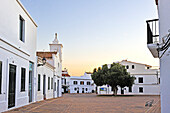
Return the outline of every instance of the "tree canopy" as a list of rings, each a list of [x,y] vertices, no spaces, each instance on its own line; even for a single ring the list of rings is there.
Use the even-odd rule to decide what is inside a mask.
[[[131,76],[130,75],[125,68],[126,67],[118,63],[114,63],[109,66],[106,64],[101,67],[103,68],[99,67],[98,69],[95,68],[92,75],[92,79],[93,79],[95,84],[98,86],[106,85],[106,84],[111,86],[115,96],[116,94],[117,96],[118,85],[121,89],[125,87],[125,86],[130,87],[134,84],[135,77]]]

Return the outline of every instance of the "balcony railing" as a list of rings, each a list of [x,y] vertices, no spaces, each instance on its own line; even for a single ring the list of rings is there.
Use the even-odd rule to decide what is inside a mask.
[[[152,20],[148,20],[146,21],[147,25],[147,44],[149,44],[158,43],[159,41],[159,20],[158,19],[154,19]]]

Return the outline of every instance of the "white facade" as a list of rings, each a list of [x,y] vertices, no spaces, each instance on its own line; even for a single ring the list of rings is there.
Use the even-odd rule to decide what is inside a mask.
[[[14,108],[29,104],[31,102],[35,102],[36,98],[35,93],[36,95],[36,86],[35,88],[36,80],[36,46],[37,30],[37,26],[28,13],[19,1],[20,0],[1,0],[0,3],[0,54],[1,52],[0,59],[0,64],[2,64],[1,70],[0,81],[0,112],[8,110]],[[9,9],[7,10],[4,9]]]
[[[164,48],[164,49],[156,52],[160,54],[158,54],[160,59],[160,66],[161,84],[161,112],[164,113],[169,113],[170,109],[169,104],[170,106],[170,75],[170,68],[169,70],[170,64],[170,54],[169,43],[169,39],[170,37],[167,35],[169,35],[170,25],[170,15],[168,15],[170,10],[170,5],[169,7],[170,1],[168,0],[155,0],[158,8],[159,24],[159,48],[165,47]],[[165,48],[167,42],[167,46],[168,45],[166,49]],[[156,48],[158,48],[158,44],[156,44],[157,45]],[[154,44],[148,44],[150,45],[154,45]],[[153,53],[153,51],[150,52]],[[148,48],[150,49],[149,46]]]
[[[69,88],[70,80],[70,74],[69,76],[68,72],[66,68],[62,71],[62,93],[69,93],[69,89],[68,91]]]
[[[86,76],[86,73],[85,76],[79,76],[81,77],[76,76],[72,76],[70,77],[69,86],[69,92],[72,93],[92,93],[92,90],[94,90],[94,87],[93,82],[91,78],[91,76]]]
[[[42,58],[46,58],[46,62],[48,63],[43,66],[39,66],[37,69],[37,84],[38,82],[38,75],[40,75],[41,81],[40,83],[42,84],[41,87],[40,91],[36,90],[38,91],[37,100],[47,99],[52,98],[61,97],[62,95],[62,87],[61,83],[62,73],[62,44],[59,44],[57,37],[57,33],[56,32],[54,42],[53,40],[52,44],[49,44],[50,48],[50,51],[48,52],[37,52],[37,56],[38,56]],[[38,89],[38,86],[37,87]]]
[[[123,91],[125,95],[160,95],[160,77],[159,70],[157,69],[152,69],[152,67],[148,65],[134,62],[129,61],[125,60],[124,60],[119,63],[123,65],[124,65],[127,70],[130,74],[130,75],[135,77],[136,78],[132,87],[131,88],[127,87],[123,88]],[[99,87],[98,88],[98,93],[101,94],[113,94],[113,91],[112,91],[110,86],[106,85],[104,85]],[[118,94],[121,94],[121,90],[119,86],[118,89]]]
[[[47,63],[43,66],[38,66],[37,69],[37,86],[36,84],[37,88],[37,101],[48,99],[52,98],[54,97],[53,92],[56,91],[56,88],[54,88],[54,67],[48,63]],[[38,63],[40,63],[41,65],[42,61],[41,63],[41,58],[38,58]]]

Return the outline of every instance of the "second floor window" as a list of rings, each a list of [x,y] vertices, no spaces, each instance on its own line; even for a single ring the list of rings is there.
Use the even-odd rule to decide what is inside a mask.
[[[73,81],[73,84],[76,85],[77,85],[77,81]]]
[[[132,69],[135,69],[135,67],[136,66],[132,65]]]
[[[87,82],[87,85],[90,85],[90,82]]]
[[[25,21],[22,17],[21,15],[19,18],[19,37],[22,42],[25,42]]]
[[[129,66],[127,64],[126,69],[129,69]]]
[[[21,68],[21,91],[25,91],[25,81],[26,69],[25,68]]]
[[[143,83],[143,77],[139,77],[139,79],[138,77],[139,83]]]
[[[84,81],[80,81],[80,85],[84,85]]]

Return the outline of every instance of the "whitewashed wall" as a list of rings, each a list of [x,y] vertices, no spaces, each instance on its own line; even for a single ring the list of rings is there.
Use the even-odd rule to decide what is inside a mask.
[[[91,82],[89,83],[92,84],[92,79],[87,78],[83,77],[70,77],[70,79],[69,83],[70,81],[69,85],[70,83],[69,87],[70,93],[77,93],[77,90],[74,89],[77,88],[79,89],[79,93],[82,93],[82,88],[84,88],[84,93],[92,93],[93,87],[91,85],[87,85],[87,82]],[[80,81],[84,81],[84,85],[80,85]],[[73,84],[73,81],[77,81],[77,85]],[[86,92],[86,87],[88,89]]]
[[[34,85],[36,84],[36,55],[36,45],[37,31],[37,27],[32,20],[26,13],[16,0],[1,0],[0,3],[0,54],[1,52],[0,58],[0,62],[1,60],[3,64],[2,77],[2,94],[0,94],[0,112],[8,110],[8,91],[9,71],[8,73],[9,68],[9,64],[13,64],[17,66],[16,73],[16,86],[15,107],[12,108],[14,108],[19,107],[24,105],[29,104],[28,91],[29,70],[29,62],[35,63],[34,64],[34,76],[32,80],[33,80],[33,102],[35,102],[35,98],[36,89]],[[25,41],[23,44],[23,42],[19,40],[19,15],[20,15],[24,18],[25,22]],[[26,76],[25,87],[25,91],[23,92],[20,91],[21,80],[20,79],[21,67],[27,68],[26,69]]]
[[[170,109],[169,105],[170,105],[170,76],[169,77],[170,73],[170,68],[169,70],[170,64],[170,57],[169,55],[170,51],[170,47],[165,53],[161,59],[160,60],[160,67],[161,83],[161,112],[164,113],[169,113]],[[170,1],[168,0],[158,0],[158,7],[159,23],[159,39],[161,44],[162,38],[163,37],[167,34],[168,34],[168,30],[170,29],[170,17],[169,13],[170,9]],[[160,54],[161,56],[161,53]]]
[[[48,64],[45,64],[47,65],[37,67],[37,86],[36,84],[37,88],[37,101],[44,100],[43,89],[43,84],[44,84],[43,80],[43,76],[46,75],[45,91],[46,95],[46,99],[48,99],[53,98],[53,94],[54,86],[53,84],[53,90],[51,87],[51,81],[52,83],[51,79],[52,77],[54,82],[54,72],[53,67]],[[40,75],[40,91],[38,91],[38,75]],[[50,77],[50,89],[48,89],[48,77]]]

